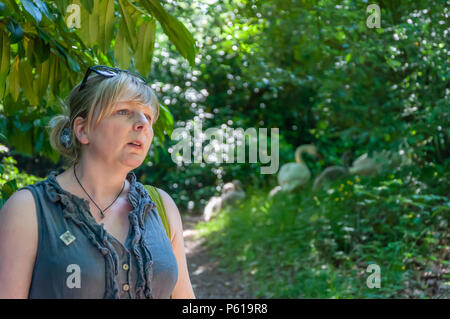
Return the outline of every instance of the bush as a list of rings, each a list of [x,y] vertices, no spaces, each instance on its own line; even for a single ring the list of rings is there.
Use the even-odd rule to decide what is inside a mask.
[[[0,208],[1,208],[10,196],[16,191],[20,188],[27,185],[33,184],[43,179],[23,172],[19,172],[19,170],[16,166],[17,162],[12,156],[7,156],[2,159],[0,166]],[[0,147],[4,147],[1,144]]]

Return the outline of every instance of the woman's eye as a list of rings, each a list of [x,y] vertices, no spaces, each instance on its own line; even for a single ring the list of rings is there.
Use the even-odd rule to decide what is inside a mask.
[[[118,114],[123,115],[128,115],[128,110],[120,110],[119,109]]]
[[[146,115],[146,116],[150,123],[152,120],[152,119],[150,115]]]

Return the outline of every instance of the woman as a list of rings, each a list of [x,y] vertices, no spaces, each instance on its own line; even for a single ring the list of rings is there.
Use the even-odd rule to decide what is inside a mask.
[[[58,175],[53,170],[47,179],[20,189],[9,198],[0,213],[0,298],[195,298],[189,277],[184,248],[182,223],[177,206],[167,193],[158,189],[161,196],[170,228],[170,239],[166,234],[161,218],[152,199],[132,171],[142,164],[150,147],[154,133],[152,126],[158,118],[159,110],[157,99],[152,90],[139,75],[122,70],[100,66],[89,67],[83,80],[70,93],[67,100],[69,114],[58,116],[51,122],[50,142],[52,146],[69,159],[70,167]]]

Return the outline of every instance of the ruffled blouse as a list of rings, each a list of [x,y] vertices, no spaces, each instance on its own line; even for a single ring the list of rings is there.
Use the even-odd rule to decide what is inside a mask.
[[[106,298],[169,298],[176,283],[178,275],[177,262],[173,252],[170,240],[167,236],[156,207],[142,184],[136,181],[136,176],[132,171],[126,175],[130,185],[127,197],[132,209],[128,215],[130,226],[124,245],[104,229],[104,224],[98,224],[90,212],[89,202],[62,189],[56,179],[57,172],[52,171],[47,179],[25,187],[32,192],[35,200],[38,220],[38,247],[29,294],[29,298],[87,298],[91,299]]]

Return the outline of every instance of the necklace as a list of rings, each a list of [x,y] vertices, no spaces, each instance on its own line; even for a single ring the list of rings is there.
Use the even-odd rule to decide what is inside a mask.
[[[74,174],[79,184],[88,197],[89,197],[94,204],[99,210],[101,214],[102,218],[101,216],[102,220],[104,217],[104,213],[107,209],[113,205],[113,204],[118,198],[122,192],[124,188],[125,184],[125,181],[120,192],[112,203],[106,208],[104,210],[100,209],[100,208],[90,196],[84,188],[80,182],[76,174],[75,167],[75,165],[73,166]]]

